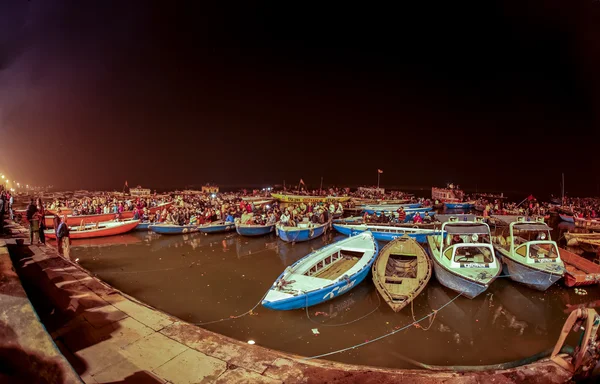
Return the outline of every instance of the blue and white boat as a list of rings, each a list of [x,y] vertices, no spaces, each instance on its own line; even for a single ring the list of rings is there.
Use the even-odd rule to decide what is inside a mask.
[[[406,223],[412,221],[413,221],[415,216],[418,215],[422,218],[425,218],[426,214],[427,214],[433,219],[436,214],[434,211],[423,211],[419,212],[411,211],[413,212],[408,212],[404,211],[406,212],[406,216],[403,222]],[[383,212],[386,216],[390,216],[392,215],[397,218],[399,213],[395,212]],[[382,212],[376,212],[376,216],[381,216]]]
[[[446,209],[473,209],[476,203],[475,201],[471,201],[469,202],[444,202],[444,205]]]
[[[299,223],[297,227],[289,226],[285,226],[280,223],[276,226],[277,234],[283,241],[288,242],[299,242],[308,241],[318,237],[326,233],[328,226],[329,228],[330,223],[328,222],[323,224],[303,223]]]
[[[249,224],[242,224],[236,223],[235,227],[238,234],[244,236],[250,236],[252,237],[257,236],[261,236],[266,235],[275,231],[276,224],[259,225]]]
[[[427,243],[427,237],[441,233],[441,231],[432,229],[416,228],[393,226],[362,224],[355,225],[345,224],[333,224],[334,229],[340,233],[347,236],[354,236],[369,230],[377,241],[391,241],[402,236],[407,235],[420,243]]]
[[[332,221],[333,223],[346,224],[360,224],[364,222],[364,220],[362,216],[350,216],[350,217],[334,219]]]
[[[362,206],[363,211],[367,211],[370,215],[374,212],[385,211],[395,211],[402,207],[405,209],[421,208],[421,203],[410,203],[406,204],[380,204],[366,205]]]
[[[135,228],[134,230],[137,231],[142,231],[146,230],[147,231],[149,230],[149,226],[155,224],[151,222],[140,222]]]
[[[551,228],[545,224],[542,216],[532,221],[528,221],[523,217],[517,217],[516,221],[509,223],[509,235],[505,240],[501,233],[494,238],[494,247],[497,255],[504,265],[504,271],[510,279],[534,289],[544,291],[561,278],[565,272],[565,267],[560,255],[556,242],[552,241],[550,237]],[[493,215],[501,219],[502,215]]]
[[[397,210],[400,208],[394,208],[396,209],[391,208],[387,207],[389,208],[376,210],[368,208],[369,209],[365,209],[362,211],[371,214],[375,213],[378,215],[382,212],[386,213],[390,212],[394,213],[394,215],[398,216]],[[433,208],[431,206],[427,206],[427,207],[404,208],[404,210],[407,215],[410,213],[421,212],[432,211]]]
[[[184,234],[198,232],[198,225],[185,225],[169,224],[162,223],[158,224],[151,224],[148,229],[157,234],[170,235]]]
[[[495,257],[491,239],[489,226],[480,219],[473,221],[460,221],[455,217],[450,217],[448,222],[442,223],[442,231],[448,232],[445,239],[440,235],[428,236],[427,239],[436,277],[441,284],[469,298],[474,298],[486,290],[489,286],[499,275],[502,269],[500,261]]]
[[[199,225],[198,228],[200,232],[205,233],[219,233],[231,231],[235,229],[235,223],[231,222],[227,222],[221,220],[213,222],[207,224]]]
[[[370,232],[366,232],[328,245],[309,254],[288,267],[284,271],[276,280],[262,301],[262,305],[268,308],[278,310],[288,310],[302,308],[322,303],[349,291],[363,281],[368,274],[379,252],[378,243]]]

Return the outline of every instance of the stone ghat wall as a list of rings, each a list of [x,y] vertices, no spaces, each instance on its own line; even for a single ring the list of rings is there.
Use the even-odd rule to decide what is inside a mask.
[[[5,241],[0,240],[0,383],[81,383],[79,376],[75,373],[70,364],[61,353],[40,321],[30,302],[10,259]]]
[[[109,286],[91,275],[81,267],[61,257],[49,246],[21,246],[15,244],[8,247],[16,269],[35,307],[55,342],[85,383],[124,382],[173,383],[376,383],[395,383],[403,381],[413,383],[477,383],[481,382],[512,383],[538,382],[561,383],[569,380],[571,374],[548,360],[516,369],[482,373],[435,372],[418,370],[398,370],[349,365],[322,360],[305,360],[300,357],[241,342],[187,323],[146,305]]]

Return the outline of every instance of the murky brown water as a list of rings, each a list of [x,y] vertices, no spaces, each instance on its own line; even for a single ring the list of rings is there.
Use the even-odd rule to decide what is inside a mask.
[[[283,269],[311,251],[342,237],[333,232],[307,243],[286,244],[273,235],[259,238],[241,238],[237,234],[211,235],[160,236],[147,233],[133,233],[118,237],[75,242],[72,255],[80,259],[80,264],[117,288],[159,309],[192,323],[206,322],[246,312],[258,302]],[[362,347],[326,357],[330,359],[350,363],[394,367],[413,367],[398,357],[403,355],[428,364],[447,365],[473,365],[505,362],[527,357],[553,347],[571,306],[588,303],[600,299],[600,289],[587,287],[588,295],[579,296],[559,283],[544,293],[531,290],[503,277],[493,283],[487,294],[472,300],[461,297],[440,311],[428,332],[412,326],[393,335]],[[396,315],[379,297],[369,277],[352,291],[324,304],[309,308],[310,319],[304,310],[272,311],[259,306],[254,315],[204,326],[208,329],[245,341],[252,339],[259,345],[307,356],[314,356],[349,347],[384,335],[413,322],[410,306]],[[428,287],[414,302],[414,316],[419,319],[453,299],[457,294],[440,286],[433,276]],[[314,336],[312,328],[317,328],[320,334]],[[421,325],[429,325],[426,319]]]

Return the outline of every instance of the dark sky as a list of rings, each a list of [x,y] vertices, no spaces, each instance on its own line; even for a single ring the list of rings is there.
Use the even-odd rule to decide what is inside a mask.
[[[242,5],[133,1],[74,1],[8,0],[0,4],[0,171],[26,182],[68,188],[120,188],[125,180],[153,188],[178,187],[210,181],[225,185],[295,182],[300,178],[317,186],[322,175],[327,183],[350,184],[376,183],[377,168],[383,168],[382,185],[443,185],[448,181],[479,189],[544,193],[559,193],[561,172],[565,172],[570,194],[599,194],[598,153],[600,117],[600,0],[563,0],[484,2],[419,2],[422,6],[400,7],[337,4],[329,6],[287,2],[259,5],[247,1]]]

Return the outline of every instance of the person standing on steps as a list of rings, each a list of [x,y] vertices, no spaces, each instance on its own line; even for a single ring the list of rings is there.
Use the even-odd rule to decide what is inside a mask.
[[[69,229],[67,223],[67,217],[66,215],[62,218],[58,217],[59,224],[56,228],[57,246],[59,254],[65,258],[70,259],[70,244]]]
[[[6,208],[6,204],[4,192],[0,192],[0,235],[4,234],[3,233],[4,221],[4,215]]]
[[[35,231],[39,230],[39,223],[34,221],[35,217],[35,216],[38,211],[33,199],[31,199],[26,211],[26,217],[29,223],[29,230],[30,244],[33,245],[33,240]]]

